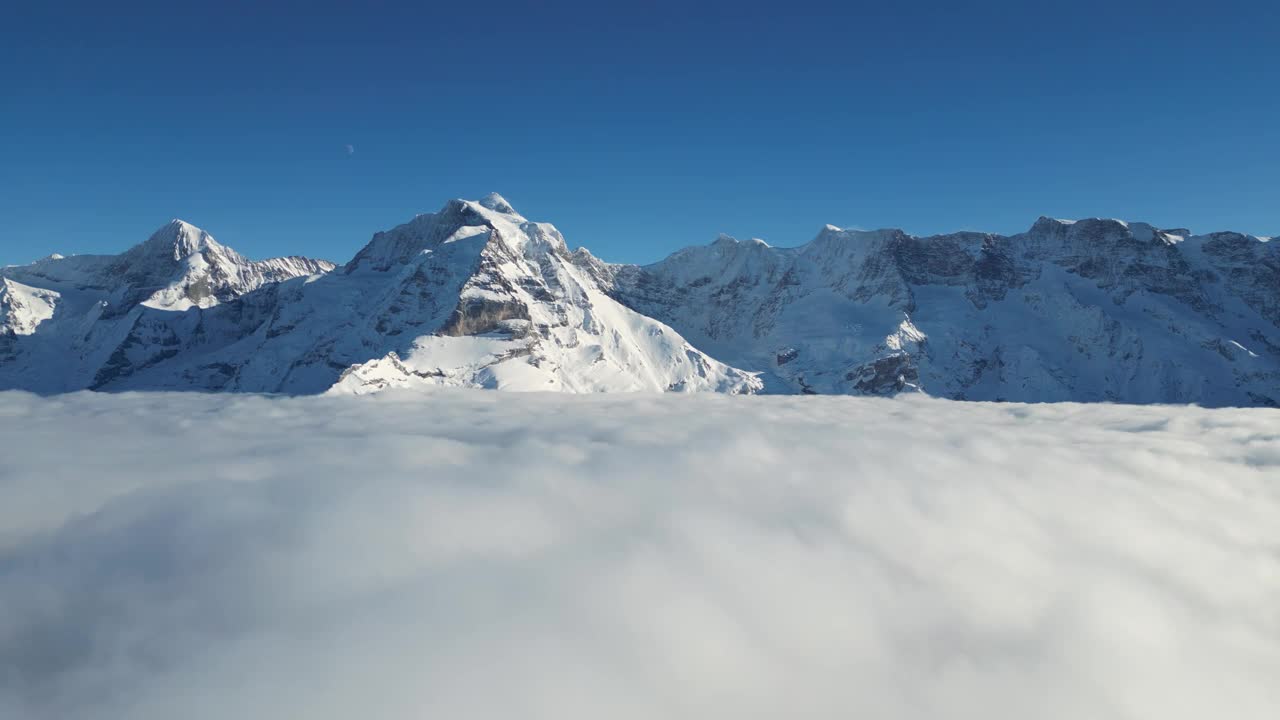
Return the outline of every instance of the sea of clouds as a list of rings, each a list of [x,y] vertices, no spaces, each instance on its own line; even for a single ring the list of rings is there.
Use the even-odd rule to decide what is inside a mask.
[[[429,395],[295,399],[187,394],[37,396],[0,392],[0,718],[144,720],[463,718],[630,719],[675,718],[1274,719],[1280,716],[1280,411],[1061,404],[1035,406],[821,397],[565,396],[449,391]]]

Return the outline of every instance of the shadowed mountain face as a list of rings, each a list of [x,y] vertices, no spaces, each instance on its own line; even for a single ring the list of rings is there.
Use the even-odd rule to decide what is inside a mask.
[[[1165,402],[1216,405],[1275,405],[1280,399],[1280,244],[1230,232],[1194,237],[1187,232],[1099,219],[1071,222],[1042,218],[1027,232],[1009,237],[966,232],[918,239],[898,231],[845,231],[829,226],[807,245],[784,249],[724,237],[709,246],[687,249],[649,267],[597,265],[617,296],[636,309],[668,323],[712,355],[736,366],[764,372],[767,387],[786,392],[882,394],[915,387],[933,395],[972,400]]]
[[[525,220],[500,196],[457,201],[376,236],[343,267],[300,257],[251,262],[191,225],[175,221],[123,255],[58,257],[0,270],[0,387],[38,391],[183,389],[290,393],[369,392],[391,387],[471,386],[513,390],[598,391],[683,391],[884,394],[912,391],[970,400],[1163,402],[1235,405],[1280,405],[1280,244],[1233,232],[1203,235],[1111,220],[1039,220],[1027,232],[1012,236],[965,233],[919,238],[895,230],[847,231],[829,226],[807,245],[788,249],[724,237],[644,267],[603,263],[585,250],[571,252],[554,226]]]

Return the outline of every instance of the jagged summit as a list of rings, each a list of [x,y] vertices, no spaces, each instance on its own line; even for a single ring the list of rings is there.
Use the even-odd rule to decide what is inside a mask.
[[[519,214],[504,197],[495,192],[491,192],[478,201],[480,205],[493,211],[522,218]]]
[[[153,255],[175,261],[179,261],[194,254],[205,250],[222,253],[235,253],[229,249],[216,242],[212,236],[197,226],[175,218],[159,228],[146,240],[129,249],[125,254],[130,256]]]
[[[763,240],[758,238],[751,238],[745,241],[726,234],[721,233],[711,244],[706,247],[720,254],[729,256],[750,255],[772,248]]]
[[[864,242],[882,240],[886,238],[904,236],[908,235],[902,230],[895,228],[885,228],[868,230],[855,228],[841,228],[828,224],[823,227],[815,237],[811,244],[834,240],[843,241]]]
[[[458,242],[474,245],[497,241],[504,242],[514,251],[541,248],[554,252],[568,252],[564,238],[554,226],[548,223],[531,222],[519,214],[498,194],[492,193],[479,201],[455,199],[449,201],[437,212],[418,215],[409,221],[386,231],[379,232],[345,265],[344,272],[350,274],[363,271],[386,272],[401,268],[423,253],[436,251],[445,245]]]
[[[300,257],[273,258],[262,261],[250,261],[233,249],[217,242],[213,236],[196,226],[179,219],[175,219],[154,232],[151,237],[112,260],[107,267],[108,272],[117,275],[132,291],[127,299],[133,302],[138,294],[146,294],[141,305],[159,309],[183,310],[193,307],[208,307],[243,295],[264,285],[296,277],[326,272],[334,268],[332,263]]]
[[[825,224],[811,241],[797,246],[773,246],[759,237],[744,241],[721,232],[707,247],[724,247],[758,245],[777,251],[815,249],[824,245],[838,246],[844,243],[864,243],[917,241],[943,243],[962,238],[978,239],[987,238],[1018,238],[1052,236],[1058,237],[1093,238],[1107,236],[1122,237],[1141,242],[1158,241],[1167,244],[1173,244],[1193,237],[1190,230],[1183,228],[1160,228],[1145,222],[1134,222],[1111,218],[1097,218],[1066,219],[1040,216],[1025,233],[1009,236],[968,230],[964,230],[929,236],[914,236],[899,228],[864,229],[858,228],[844,228],[831,224]],[[667,259],[687,258],[692,247],[674,251]],[[1266,242],[1267,238],[1241,234],[1253,240]]]
[[[1077,220],[1070,219],[1066,219],[1048,216],[1040,216],[1033,224],[1033,226],[1043,224],[1051,225],[1066,226],[1074,224]]]
[[[4,318],[0,318],[0,335],[12,338],[0,346],[0,386],[46,391],[98,387],[103,379],[123,372],[118,366],[128,354],[175,355],[176,331],[159,329],[164,323],[150,324],[151,311],[179,316],[178,322],[203,331],[203,318],[188,311],[208,309],[289,279],[329,272],[334,266],[326,261],[297,257],[250,261],[194,225],[175,219],[155,231],[149,238],[118,255],[51,256],[28,265],[0,268],[0,277],[7,285]]]

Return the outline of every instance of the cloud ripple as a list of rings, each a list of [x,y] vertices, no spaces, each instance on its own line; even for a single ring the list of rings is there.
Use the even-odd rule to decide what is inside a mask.
[[[0,718],[49,718],[586,718],[1275,718],[1280,694],[1280,411],[1143,406],[966,404],[930,399],[526,395],[460,391],[418,396],[295,399],[188,394],[36,396],[0,393]]]

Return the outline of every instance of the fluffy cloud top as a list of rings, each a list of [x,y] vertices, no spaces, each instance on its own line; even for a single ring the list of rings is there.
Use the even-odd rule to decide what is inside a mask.
[[[198,395],[0,395],[0,718],[219,719],[231,718],[917,718],[1276,718],[1280,700],[1280,411],[1116,406],[966,404],[927,399],[517,395],[461,391],[411,397],[281,399]]]

